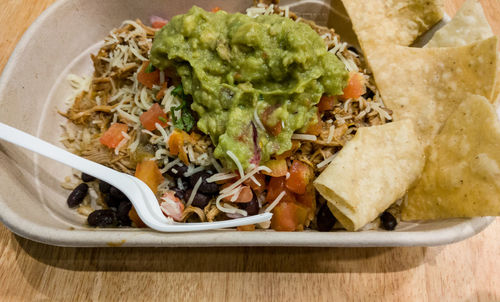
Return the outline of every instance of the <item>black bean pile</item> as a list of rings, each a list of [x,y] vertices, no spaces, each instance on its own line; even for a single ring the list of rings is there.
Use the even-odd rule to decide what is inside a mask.
[[[98,186],[104,201],[108,207],[108,209],[102,209],[93,211],[88,217],[87,220],[89,225],[95,227],[106,227],[129,226],[131,225],[131,221],[128,215],[132,205],[128,198],[120,190],[101,180],[97,180],[100,184]],[[81,180],[84,182],[80,184],[68,195],[67,203],[70,208],[74,208],[80,205],[88,193],[89,187],[87,183],[96,180],[96,178],[82,172]]]
[[[194,206],[203,209],[207,206],[209,202],[219,191],[219,185],[215,183],[209,183],[205,180],[216,172],[209,170],[201,171],[187,177],[183,175],[188,171],[187,166],[182,163],[178,163],[166,172],[166,174],[173,178],[174,187],[170,188],[171,190],[175,192],[176,197],[182,200],[186,203],[191,195],[194,187],[201,177],[202,181],[193,199],[192,206]],[[180,179],[182,185],[182,189],[178,184],[178,179]]]

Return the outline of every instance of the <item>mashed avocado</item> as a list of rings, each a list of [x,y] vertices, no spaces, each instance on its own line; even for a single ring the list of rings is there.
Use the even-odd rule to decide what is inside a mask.
[[[291,148],[291,137],[294,131],[304,129],[316,119],[316,105],[323,94],[340,95],[347,82],[348,74],[344,66],[334,54],[328,52],[322,39],[309,26],[278,15],[269,15],[252,18],[242,14],[229,14],[223,11],[211,13],[195,6],[186,14],[176,16],[156,34],[151,51],[151,63],[159,69],[174,67],[181,78],[185,94],[192,94],[193,102],[191,108],[199,114],[198,128],[209,135],[216,146],[214,155],[228,167],[235,168],[234,162],[228,157],[227,151],[234,152],[245,169],[251,163],[258,164],[269,159],[272,154],[280,154]]]

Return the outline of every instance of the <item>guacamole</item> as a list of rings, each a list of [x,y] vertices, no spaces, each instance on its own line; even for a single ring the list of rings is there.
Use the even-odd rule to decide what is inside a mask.
[[[182,81],[184,92],[194,98],[191,107],[199,116],[197,127],[205,133],[209,134],[216,147],[214,155],[230,168],[236,167],[226,152],[233,152],[244,167],[266,161],[274,154],[281,154],[291,148],[291,136],[296,131],[301,131],[317,119],[317,104],[322,94],[339,95],[347,83],[348,73],[343,65],[334,54],[328,52],[322,39],[309,26],[278,15],[269,15],[252,18],[242,14],[230,14],[223,11],[211,13],[195,6],[186,14],[176,16],[156,34],[151,51],[151,64],[160,69],[175,68]]]

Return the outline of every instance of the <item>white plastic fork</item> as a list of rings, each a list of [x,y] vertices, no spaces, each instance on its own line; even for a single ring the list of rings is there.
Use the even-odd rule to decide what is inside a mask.
[[[155,230],[163,232],[184,232],[208,230],[226,228],[265,222],[271,220],[272,213],[264,213],[252,216],[223,221],[203,223],[176,223],[164,216],[161,210],[156,197],[149,187],[143,182],[135,177],[112,169],[105,166],[83,158],[62,149],[31,135],[2,123],[0,123],[0,139],[7,141],[62,163],[106,182],[122,191],[129,199],[132,203],[142,221],[149,227]]]

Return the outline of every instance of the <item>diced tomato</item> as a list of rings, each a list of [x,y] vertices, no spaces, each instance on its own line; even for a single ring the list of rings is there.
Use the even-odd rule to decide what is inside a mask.
[[[140,70],[137,75],[137,80],[142,84],[147,87],[151,89],[153,88],[153,85],[159,85],[160,83],[160,71],[157,69],[151,72],[147,73],[146,70],[150,62],[148,61],[144,61]]]
[[[234,195],[226,196],[228,197],[223,198],[224,201],[229,202],[242,203],[246,203],[250,202],[253,198],[253,193],[250,187],[248,186],[242,186],[242,188],[237,197],[236,200],[232,201],[230,200],[232,199]]]
[[[156,123],[160,124],[163,128],[167,126],[166,120],[167,122],[167,116],[165,112],[163,110],[158,103],[154,103],[150,108],[149,110],[141,114],[140,119],[142,126],[147,130],[152,131],[156,129]]]
[[[184,205],[180,200],[180,199],[176,197],[174,192],[172,191],[167,191],[161,198],[162,202],[160,203],[160,207],[162,211],[167,217],[171,217],[172,218],[176,221],[181,221],[182,219],[182,214],[184,210]]]
[[[298,203],[299,203],[312,210],[313,214],[316,208],[316,192],[311,182],[307,185],[306,190],[307,191],[303,194],[299,194],[295,196]]]
[[[214,13],[219,11],[220,9],[221,11],[221,8],[217,6],[213,7],[215,8],[211,8],[213,9],[210,11]]]
[[[134,222],[135,225],[140,228],[143,228],[147,227],[143,221],[141,220],[136,211],[134,207],[132,207],[129,212],[128,215],[131,221]]]
[[[184,141],[186,140],[190,140],[191,138],[188,134],[183,131],[178,130],[174,130],[174,132],[170,135],[168,143],[169,147],[169,150],[172,155],[178,155],[178,156],[186,165],[190,164],[186,153],[183,147],[184,145]]]
[[[127,132],[128,128],[128,126],[124,124],[120,123],[114,123],[103,133],[99,140],[101,144],[102,144],[110,148],[116,148],[119,144],[124,138],[122,132]]]
[[[306,220],[308,216],[308,210],[303,206],[294,202],[281,202],[272,210],[273,216],[271,222],[271,228],[277,231],[290,231],[303,230]]]
[[[285,177],[273,177],[270,181],[267,188],[266,202],[273,202],[284,190],[285,194],[282,198],[280,202],[288,201],[289,202],[293,202],[295,201],[295,197],[293,193],[289,191],[286,187],[286,182]]]
[[[238,226],[237,229],[239,231],[255,231],[255,226],[253,223],[252,225],[248,225]]]
[[[136,166],[135,176],[141,180],[156,194],[159,184],[163,181],[163,177],[157,165],[156,161],[152,160],[145,160]]]
[[[318,106],[318,111],[321,112],[327,111],[329,110],[333,110],[335,105],[336,99],[336,97],[334,96],[329,96],[323,95],[320,100],[320,101],[317,106]]]
[[[313,176],[313,171],[309,166],[302,162],[298,160],[294,160],[290,168],[290,175],[286,182],[286,187],[291,191],[297,194],[303,194],[306,192],[306,188]]]
[[[288,169],[287,164],[285,159],[277,159],[275,160],[271,160],[267,161],[264,165],[271,169],[271,172],[262,171],[262,173],[273,177],[278,177],[285,176],[288,171]]]
[[[270,117],[273,112],[279,107],[275,105],[274,105],[265,109],[262,115],[262,122],[267,131],[270,133],[274,136],[276,136],[280,134],[282,130],[282,122],[278,120],[276,123],[272,124],[270,120]]]
[[[366,92],[366,88],[364,84],[364,80],[363,76],[359,73],[355,72],[351,72],[350,75],[347,86],[344,88],[342,97],[341,98],[347,100],[345,99],[354,98],[358,98]]]
[[[280,202],[272,211],[273,215],[271,221],[271,228],[277,231],[295,231],[297,224],[296,211],[296,207],[294,203],[286,202]]]
[[[256,184],[252,179],[249,179],[247,180],[243,183],[251,187],[252,190],[257,194],[258,194],[264,191],[265,189],[266,184],[265,183],[265,175],[264,175],[260,173],[257,173],[253,175],[254,179],[261,185]]]
[[[167,24],[167,20],[164,19],[158,16],[152,16],[150,17],[150,21],[151,23],[153,28],[157,29],[161,28]]]
[[[152,27],[157,29],[161,28],[167,24],[167,22],[165,21],[156,21],[152,23]]]

